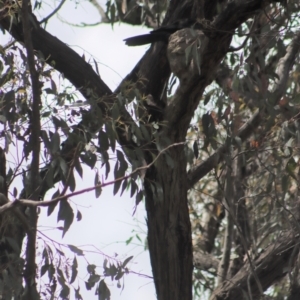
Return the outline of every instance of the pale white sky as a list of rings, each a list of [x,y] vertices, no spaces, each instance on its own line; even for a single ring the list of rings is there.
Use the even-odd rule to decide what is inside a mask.
[[[75,220],[65,237],[61,240],[61,231],[53,228],[62,224],[56,224],[57,214],[57,208],[50,217],[45,216],[47,209],[41,208],[39,228],[44,234],[61,243],[71,244],[79,247],[83,245],[94,245],[106,255],[113,256],[118,255],[122,261],[129,256],[134,255],[132,262],[128,265],[130,269],[136,272],[152,276],[148,252],[145,252],[138,240],[133,240],[134,245],[126,246],[124,241],[138,232],[144,243],[146,237],[145,214],[144,203],[140,204],[134,217],[132,215],[135,199],[130,199],[128,194],[124,193],[122,197],[112,195],[112,187],[105,187],[100,198],[95,199],[93,192],[78,196],[71,199],[72,206],[76,215],[76,207],[81,211],[83,218],[79,223]],[[115,24],[113,31],[110,24],[103,24],[95,27],[85,28],[75,28],[61,22],[54,16],[46,27],[48,31],[70,46],[81,55],[85,53],[86,61],[92,55],[98,63],[99,70],[101,77],[112,90],[116,88],[122,79],[128,74],[145,52],[148,47],[126,47],[122,39],[127,37],[147,32],[150,29]],[[151,279],[132,274],[124,276],[124,289],[117,288],[117,283],[107,278],[106,282],[110,289],[112,300],[152,300],[156,299],[153,283]],[[59,14],[69,22],[78,23],[82,22],[91,23],[98,21],[99,17],[94,8],[87,1],[77,5],[77,10],[74,2],[67,2]],[[74,283],[75,288],[79,284],[81,293],[84,299],[98,299],[94,294],[94,290],[87,292],[84,283],[88,278],[86,270],[86,261],[101,267],[97,269],[99,275],[102,275],[102,267],[104,256],[100,254],[87,253],[84,259],[78,257],[79,269],[79,274]],[[76,191],[93,185],[95,173],[88,168],[84,168],[84,180],[77,178]],[[6,44],[8,35],[3,36],[0,32],[0,45]],[[18,186],[19,192],[22,186],[17,181],[10,187]],[[52,196],[53,190],[47,194],[48,199]],[[92,250],[92,246],[80,248]],[[50,8],[45,7],[45,16]],[[70,299],[74,299],[73,291]],[[38,245],[42,245],[41,239]],[[73,254],[69,255],[73,260]]]

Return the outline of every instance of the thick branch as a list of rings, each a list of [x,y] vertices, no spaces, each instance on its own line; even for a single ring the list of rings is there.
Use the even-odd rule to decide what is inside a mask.
[[[32,155],[30,177],[30,189],[29,193],[32,200],[38,200],[39,192],[38,193],[39,186],[40,140],[39,141],[41,127],[40,120],[40,103],[41,105],[39,82],[39,75],[35,68],[35,64],[33,47],[31,39],[30,23],[29,18],[29,7],[30,2],[27,0],[22,0],[22,11],[23,31],[26,51],[27,53],[27,61],[30,74],[32,89],[32,113],[30,125],[31,127],[30,143],[32,146]],[[30,208],[29,220],[31,233],[27,235],[26,256],[26,263],[24,273],[24,277],[26,284],[26,295],[27,299],[39,299],[35,280],[36,276],[36,266],[35,262],[36,256],[36,237],[37,215],[36,208]]]
[[[30,27],[33,47],[35,51],[39,51],[44,57],[46,62],[58,71],[63,74],[66,79],[68,79],[91,104],[96,103],[101,109],[104,116],[110,115],[110,110],[116,98],[112,96],[112,92],[99,76],[85,60],[78,54],[64,43],[40,27],[40,26],[34,14],[30,13],[29,18],[31,22]],[[0,14],[0,25],[5,29],[19,42],[24,42],[23,25],[21,22],[15,23],[16,22],[11,23],[11,19],[3,14]],[[116,127],[118,133],[119,141],[124,145],[128,145],[131,143],[125,138],[123,124],[132,124],[134,123],[131,117],[125,108],[121,108],[120,125]],[[80,128],[80,123],[77,127]]]
[[[35,24],[31,24],[31,31],[33,48],[37,51],[40,51],[43,55],[46,62],[64,75],[83,95],[86,99],[90,99],[91,92],[88,90],[91,89],[99,97],[112,93],[108,87],[93,70],[90,64],[89,64],[73,50],[60,40],[41,28],[34,14],[30,13],[29,19]],[[8,17],[4,17],[0,15],[0,25],[10,33],[17,41],[24,42],[23,29],[23,24],[20,22],[11,24],[11,19]]]

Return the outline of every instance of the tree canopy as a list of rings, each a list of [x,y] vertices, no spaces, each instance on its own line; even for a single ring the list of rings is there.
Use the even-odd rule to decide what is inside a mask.
[[[98,198],[106,185],[113,185],[113,195],[121,194],[127,189],[138,205],[144,205],[147,216],[147,241],[156,292],[158,300],[201,299],[219,300],[242,299],[300,299],[299,250],[300,233],[299,164],[298,149],[300,141],[299,111],[300,71],[299,59],[300,41],[299,21],[300,5],[297,1],[227,0],[144,1],[128,0],[106,1],[106,8],[97,0],[89,2],[99,14],[99,23],[69,24],[82,27],[121,22],[136,25],[147,25],[149,29],[166,28],[162,40],[153,43],[142,58],[114,91],[108,87],[97,66],[47,31],[47,24],[66,1],[61,1],[49,15],[43,15],[44,1],[17,1],[1,0],[0,5],[0,26],[3,32],[12,36],[13,42],[0,46],[0,184],[0,294],[3,299],[71,299],[71,289],[75,299],[82,299],[79,288],[74,282],[78,274],[78,257],[85,253],[75,245],[68,246],[75,256],[72,261],[46,243],[40,257],[37,251],[37,226],[39,210],[46,210],[50,216],[58,206],[57,220],[63,222],[62,233],[66,234],[75,219],[82,219],[79,211],[76,216],[70,200],[76,195],[93,191]],[[117,282],[129,272],[128,263],[134,258],[130,256],[122,261],[103,260],[103,271],[91,264],[87,266],[89,276],[84,288],[96,291],[99,300],[110,299],[110,292],[106,283],[108,278]],[[94,186],[83,190],[76,189],[75,173],[84,179],[83,164],[95,170]],[[22,145],[22,156],[14,165],[5,158],[17,145]],[[59,184],[50,201],[45,198],[45,193]],[[12,188],[12,183],[20,177],[23,181],[21,189]],[[48,281],[42,287],[37,284],[37,279],[48,275]],[[114,180],[108,181],[108,174],[113,174]],[[85,99],[79,101],[78,94]]]

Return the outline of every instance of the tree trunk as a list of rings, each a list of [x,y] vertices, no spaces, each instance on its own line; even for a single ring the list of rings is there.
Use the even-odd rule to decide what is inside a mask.
[[[153,270],[153,274],[158,300],[176,300],[183,299],[187,300],[192,299],[192,280],[193,262],[191,232],[191,227],[188,210],[187,199],[187,190],[186,161],[184,151],[184,145],[172,147],[166,152],[160,156],[155,165],[147,174],[145,180],[146,202],[148,233],[148,242],[151,262]]]
[[[0,215],[0,235],[1,239],[0,244],[0,299],[20,299],[19,296],[22,291],[22,278],[21,276],[23,264],[23,260],[20,256],[21,252],[22,243],[24,236],[22,225],[14,213],[11,211]],[[7,189],[6,166],[6,159],[4,150],[0,146],[0,193],[7,197]],[[2,201],[3,197],[1,197],[0,206],[6,204]]]

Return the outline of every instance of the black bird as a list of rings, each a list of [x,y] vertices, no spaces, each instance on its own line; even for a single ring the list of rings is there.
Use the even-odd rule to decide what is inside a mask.
[[[184,19],[175,23],[161,27],[152,31],[148,34],[141,35],[132,37],[125,39],[124,40],[126,45],[131,46],[138,46],[147,44],[161,41],[167,43],[168,43],[169,37],[169,36],[177,31],[185,28],[192,27],[196,29],[203,29],[203,25],[202,25],[191,19]]]

